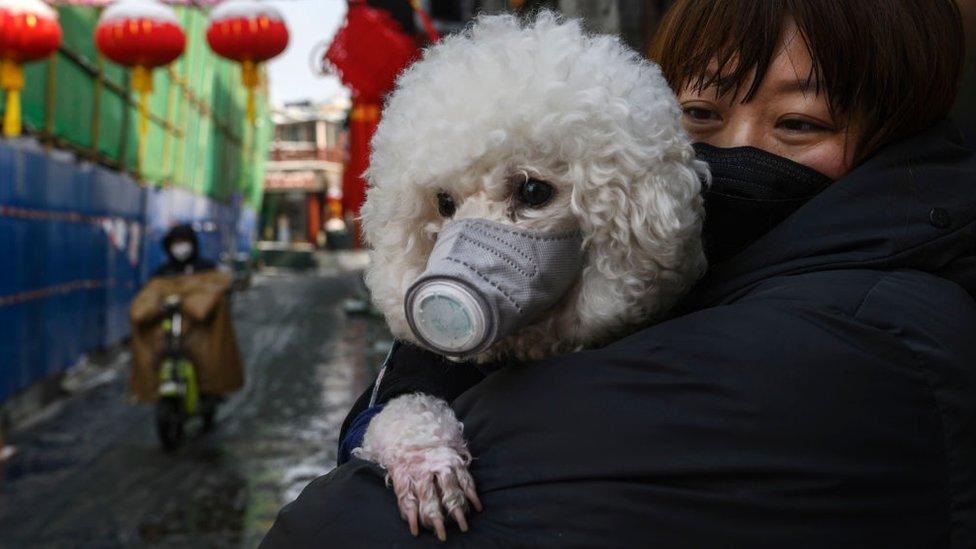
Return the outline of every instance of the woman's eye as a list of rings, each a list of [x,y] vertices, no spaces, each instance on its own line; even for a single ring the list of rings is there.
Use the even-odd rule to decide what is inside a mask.
[[[531,208],[538,208],[543,206],[550,201],[555,192],[553,186],[546,182],[531,178],[520,184],[517,194],[518,201]]]
[[[438,206],[438,212],[442,217],[449,218],[455,214],[456,206],[454,199],[450,194],[442,192],[437,194]]]
[[[796,132],[800,133],[822,131],[828,130],[825,126],[801,119],[786,119],[777,123],[777,128],[786,130],[792,132]]]
[[[685,107],[683,110],[684,114],[689,118],[695,121],[714,121],[721,120],[717,112],[713,110],[701,107]]]

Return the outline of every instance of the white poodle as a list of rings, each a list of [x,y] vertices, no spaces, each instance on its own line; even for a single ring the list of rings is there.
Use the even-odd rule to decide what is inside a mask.
[[[701,185],[707,174],[680,125],[680,109],[660,70],[612,37],[585,35],[579,24],[545,12],[527,24],[511,16],[482,16],[467,30],[436,45],[400,77],[373,140],[368,197],[362,211],[364,232],[373,252],[366,283],[395,336],[449,356],[484,362],[506,357],[534,359],[600,345],[661,317],[703,273],[705,264],[700,238],[702,220]],[[417,536],[419,522],[445,539],[444,512],[465,530],[468,501],[481,509],[467,466],[472,459],[462,435],[462,426],[447,403],[428,395],[414,394],[393,399],[371,422],[357,456],[381,464],[392,482],[403,517]]]

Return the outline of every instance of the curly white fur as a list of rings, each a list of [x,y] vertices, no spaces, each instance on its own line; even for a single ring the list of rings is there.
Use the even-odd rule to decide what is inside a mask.
[[[375,304],[383,313],[396,337],[417,343],[404,316],[405,291],[422,272],[445,219],[438,214],[437,193],[450,192],[458,206],[452,219],[477,218],[540,230],[580,229],[584,237],[585,266],[576,284],[546,317],[497,343],[475,360],[491,360],[504,355],[532,359],[598,345],[659,317],[703,274],[705,263],[700,237],[702,218],[701,181],[707,174],[680,125],[680,107],[658,68],[608,36],[587,36],[577,23],[544,12],[533,23],[523,24],[511,16],[480,17],[468,30],[433,47],[400,77],[375,135],[368,177],[370,188],[362,211],[364,234],[372,248],[372,262],[365,276]],[[470,458],[462,437],[462,427],[447,404],[425,394],[395,398],[373,419],[358,455],[384,465],[396,491],[402,512],[414,530],[418,505],[423,523],[443,536],[441,504],[449,513],[464,505],[465,494],[473,494],[473,482],[465,469]],[[541,209],[519,208],[512,196],[526,176],[541,179],[556,187],[555,199]]]
[[[397,456],[413,451],[448,446],[455,450],[461,458],[461,465],[467,465],[471,458],[462,437],[462,425],[455,417],[453,411],[444,401],[418,393],[407,395],[391,400],[382,413],[376,416],[370,423],[362,447],[353,451],[356,456],[382,464],[394,461]],[[445,471],[459,464],[452,458],[437,462],[437,468]]]
[[[367,273],[367,284],[396,337],[415,342],[402,310],[405,291],[422,271],[444,220],[438,215],[436,193],[449,189],[460,207],[454,218],[479,217],[523,227],[551,229],[578,225],[585,235],[586,266],[577,284],[548,317],[502,341],[478,360],[489,360],[505,354],[531,359],[601,344],[634,327],[657,318],[683,294],[705,269],[700,237],[701,221],[700,177],[705,173],[680,125],[680,109],[658,67],[625,47],[614,37],[585,35],[576,21],[563,22],[551,13],[542,13],[535,22],[524,26],[513,16],[482,17],[463,34],[451,36],[435,46],[401,76],[376,131],[368,177],[370,188],[362,211],[365,236],[372,248],[372,264]],[[517,181],[527,173],[557,187],[557,199],[546,209],[512,214],[509,203]]]
[[[463,427],[448,404],[442,400],[423,394],[410,394],[391,400],[380,414],[371,421],[361,447],[354,450],[354,456],[378,463],[387,470],[387,483],[392,482],[404,519],[417,512],[422,523],[429,528],[434,528],[438,520],[443,520],[442,507],[450,514],[456,510],[468,510],[466,497],[477,498],[465,494],[474,494],[474,482],[467,470],[471,457],[462,435]]]

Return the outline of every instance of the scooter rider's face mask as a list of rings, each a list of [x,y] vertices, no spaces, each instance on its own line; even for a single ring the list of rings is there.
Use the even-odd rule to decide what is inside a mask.
[[[582,235],[579,230],[551,233],[521,229],[481,219],[461,219],[444,225],[428,260],[426,269],[407,291],[405,302],[406,317],[412,331],[419,341],[433,350],[454,358],[468,357],[485,351],[498,341],[537,320],[563,297],[576,281],[583,267]]]
[[[191,242],[183,241],[176,241],[169,248],[169,252],[176,261],[182,263],[190,259],[193,254],[194,246]]]
[[[710,264],[718,264],[736,255],[785,220],[794,212],[832,183],[831,178],[813,169],[760,149],[752,147],[721,148],[697,142],[694,146],[698,159],[708,163],[712,178],[712,185],[702,190],[705,201],[705,225],[703,233],[706,255]]]

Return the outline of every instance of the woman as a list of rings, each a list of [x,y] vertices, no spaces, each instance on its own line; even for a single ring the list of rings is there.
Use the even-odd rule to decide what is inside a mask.
[[[470,533],[450,532],[450,541],[467,546],[832,547],[976,547],[976,244],[976,161],[944,118],[953,101],[961,63],[963,39],[958,10],[950,0],[859,0],[855,2],[736,0],[678,0],[663,25],[653,51],[683,104],[686,125],[713,171],[714,182],[707,194],[706,240],[713,268],[673,318],[601,349],[500,370],[453,401],[477,459],[472,467],[486,511],[470,517]],[[379,470],[356,460],[311,484],[297,501],[284,509],[264,544],[268,547],[397,545],[411,542]],[[422,371],[394,380],[408,390],[424,386]],[[430,535],[415,542],[438,544]]]

